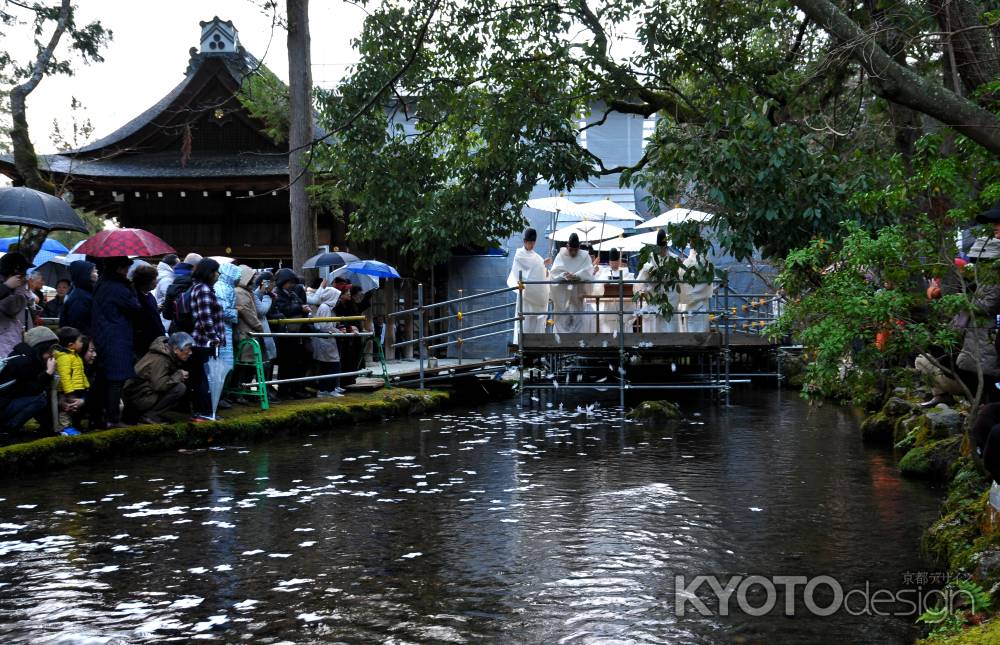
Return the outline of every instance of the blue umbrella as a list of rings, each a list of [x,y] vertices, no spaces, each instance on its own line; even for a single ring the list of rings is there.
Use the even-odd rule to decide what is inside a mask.
[[[51,238],[46,238],[41,246],[40,251],[45,251],[50,252],[55,255],[65,254],[69,252],[69,249],[59,241]],[[18,243],[20,238],[17,235],[12,237],[0,238],[0,251],[7,252],[10,248],[10,246]]]
[[[372,260],[359,260],[361,261],[352,262],[343,267],[344,270],[355,274],[367,275],[382,278],[400,278],[400,275],[394,267],[378,261]]]

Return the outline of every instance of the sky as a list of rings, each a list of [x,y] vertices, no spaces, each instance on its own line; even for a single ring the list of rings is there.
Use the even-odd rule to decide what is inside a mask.
[[[83,104],[83,113],[95,127],[93,140],[108,134],[155,103],[182,80],[189,56],[189,48],[198,46],[200,34],[199,21],[211,20],[215,16],[232,21],[238,30],[240,43],[283,79],[287,80],[286,32],[279,26],[272,31],[271,20],[252,0],[170,0],[164,3],[145,0],[76,0],[78,25],[98,19],[115,34],[103,54],[106,61],[86,66],[77,62],[74,75],[45,77],[28,99],[29,130],[36,148],[41,153],[54,151],[51,136],[53,118],[59,118],[64,131],[72,128],[69,117],[71,96]],[[342,0],[312,0],[310,4],[310,24],[314,84],[325,87],[333,85],[358,58],[350,42],[360,34],[364,17],[363,9]],[[30,32],[9,30],[3,45],[13,52],[30,56],[33,47]]]

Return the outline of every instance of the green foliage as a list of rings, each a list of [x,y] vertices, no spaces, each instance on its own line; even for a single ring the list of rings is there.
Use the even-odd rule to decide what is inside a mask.
[[[949,584],[943,591],[950,600],[946,603],[934,608],[929,608],[917,618],[916,622],[934,626],[928,635],[931,639],[951,636],[960,633],[969,622],[972,616],[989,612],[992,606],[992,595],[975,581],[967,579],[957,579]]]
[[[250,114],[266,124],[265,134],[278,144],[284,143],[288,140],[289,124],[289,104],[288,87],[266,67],[261,66],[255,73],[246,77],[238,93],[237,97]]]

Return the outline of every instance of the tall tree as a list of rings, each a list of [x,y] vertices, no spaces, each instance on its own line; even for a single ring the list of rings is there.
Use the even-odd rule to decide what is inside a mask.
[[[55,188],[45,177],[39,168],[37,155],[29,133],[27,117],[27,99],[47,74],[73,74],[70,58],[57,55],[57,50],[65,35],[70,36],[69,52],[77,55],[86,63],[91,61],[102,62],[100,50],[112,36],[111,31],[105,29],[98,20],[78,28],[74,18],[75,9],[68,0],[63,0],[55,7],[36,2],[30,5],[12,0],[5,0],[0,12],[0,24],[9,28],[23,22],[26,14],[35,38],[36,54],[31,63],[19,64],[8,51],[0,52],[0,67],[4,84],[13,84],[9,91],[11,123],[10,136],[16,169],[25,185],[44,192],[55,193]],[[20,250],[30,258],[34,256],[45,237],[45,230],[28,229],[20,243]],[[41,39],[50,22],[55,22],[48,39]]]
[[[293,266],[300,271],[304,261],[317,252],[317,240],[316,219],[310,208],[307,189],[312,180],[310,160],[312,154],[313,122],[312,86],[308,8],[308,0],[287,0],[287,40],[289,71],[289,189]]]

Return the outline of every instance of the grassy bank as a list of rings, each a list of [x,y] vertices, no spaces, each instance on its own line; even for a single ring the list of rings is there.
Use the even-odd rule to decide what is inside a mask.
[[[446,392],[399,389],[384,389],[372,393],[352,394],[336,399],[316,399],[280,403],[265,411],[253,407],[239,406],[227,411],[223,419],[213,422],[194,423],[188,420],[162,424],[141,425],[84,434],[72,437],[49,437],[0,447],[0,478],[45,471],[81,463],[93,463],[149,454],[172,449],[201,447],[225,442],[254,441],[300,432],[336,431],[346,426],[389,418],[420,414],[444,407],[450,398]]]

